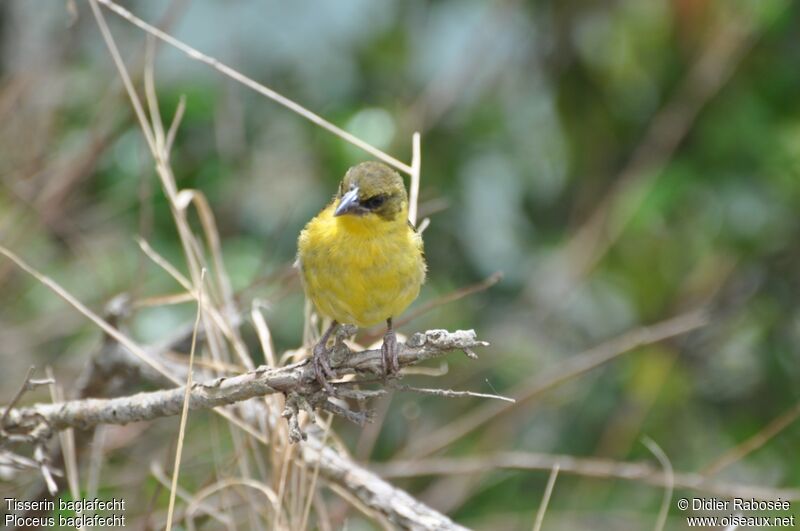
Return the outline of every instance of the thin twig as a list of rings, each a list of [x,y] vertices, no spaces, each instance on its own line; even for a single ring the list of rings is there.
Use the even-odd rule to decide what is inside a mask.
[[[484,279],[476,283],[455,290],[428,302],[411,312],[406,316],[398,321],[398,326],[406,324],[433,309],[440,306],[454,302],[466,297],[486,290],[493,286],[502,280],[503,276],[502,272],[496,271]]]
[[[0,421],[0,431],[5,427],[8,414],[9,411],[14,408],[25,393],[31,389],[31,378],[35,370],[35,366],[30,366],[27,372],[22,384],[12,399],[6,407],[5,411]]]
[[[696,310],[655,324],[635,329],[568,359],[552,370],[539,373],[515,386],[509,393],[517,403],[485,402],[467,414],[411,442],[401,453],[402,457],[425,456],[445,447],[488,422],[492,421],[502,414],[528,403],[533,399],[556,387],[639,347],[658,342],[689,332],[707,324],[707,314],[701,310]]]
[[[456,289],[427,302],[395,321],[395,327],[403,326],[424,314],[440,306],[454,302],[471,295],[488,289],[502,280],[503,276],[502,272],[498,271],[493,273],[484,279],[476,283]],[[382,337],[383,331],[364,334],[362,338],[364,342],[368,344]]]
[[[394,382],[390,384],[391,387],[400,391],[405,391],[428,395],[450,398],[468,397],[472,397],[494,399],[514,403],[515,399],[495,394],[478,393],[469,391],[457,391],[448,389],[430,388],[420,388]]]

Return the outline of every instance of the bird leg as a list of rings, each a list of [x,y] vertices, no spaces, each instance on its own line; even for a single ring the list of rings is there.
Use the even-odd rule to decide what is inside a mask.
[[[392,318],[387,318],[387,330],[383,338],[382,351],[383,372],[385,377],[395,376],[399,373],[400,367],[398,353],[398,348],[396,336],[392,326]]]
[[[318,342],[313,349],[312,364],[317,382],[325,389],[328,394],[334,395],[335,391],[328,379],[336,378],[330,366],[330,349],[327,348],[327,343],[331,335],[338,326],[338,323],[334,320],[329,327],[323,334]]]

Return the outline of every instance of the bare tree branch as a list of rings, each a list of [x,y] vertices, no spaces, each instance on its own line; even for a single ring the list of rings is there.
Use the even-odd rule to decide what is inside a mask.
[[[373,473],[355,464],[348,458],[321,442],[321,429],[315,426],[309,433],[308,442],[301,446],[301,457],[305,463],[319,463],[320,476],[331,482],[338,484],[357,496],[366,506],[386,517],[390,523],[405,529],[452,529],[459,530],[466,529],[454,523],[450,519],[420,502],[404,491],[391,485]]]
[[[130,396],[107,399],[83,399],[50,404],[39,404],[22,408],[4,408],[5,428],[9,434],[29,436],[44,425],[49,431],[77,427],[82,429],[101,424],[124,424],[180,414],[182,409],[185,390],[183,386],[166,390],[141,393]],[[279,368],[261,367],[237,376],[217,378],[209,381],[193,383],[189,393],[189,408],[193,410],[209,409],[275,393],[300,396],[316,407],[324,407],[329,398],[321,392],[310,365],[304,361]],[[431,330],[411,336],[407,343],[400,345],[399,359],[401,366],[412,365],[454,350],[467,350],[488,344],[477,339],[474,331],[460,331]],[[353,352],[342,342],[335,349],[332,358],[332,368],[337,378],[354,373],[382,374],[382,359],[380,349]]]

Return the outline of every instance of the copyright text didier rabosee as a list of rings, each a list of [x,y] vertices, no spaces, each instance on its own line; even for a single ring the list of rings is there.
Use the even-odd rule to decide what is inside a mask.
[[[770,528],[785,527],[790,528],[796,526],[796,514],[790,514],[791,508],[791,502],[787,500],[761,500],[744,498],[721,499],[697,497],[699,498],[680,498],[677,502],[678,508],[682,511],[690,511],[694,513],[714,512],[723,514],[703,516],[687,516],[686,520],[689,527],[710,527],[745,528],[766,527]]]
[[[4,527],[51,528],[55,527],[68,528],[99,528],[103,527],[116,528],[125,527],[125,500],[118,498],[103,500],[96,498],[88,498],[76,500],[27,500],[10,497],[4,498],[6,514],[4,518]],[[32,516],[21,516],[23,511],[39,511],[42,515]],[[95,514],[94,511],[102,511],[106,514]]]

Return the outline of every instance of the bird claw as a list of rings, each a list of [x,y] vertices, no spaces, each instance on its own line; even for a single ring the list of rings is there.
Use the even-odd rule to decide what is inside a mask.
[[[384,378],[395,377],[399,373],[400,367],[399,361],[397,340],[394,330],[389,329],[384,336],[383,343],[381,348],[382,354],[383,372]]]
[[[328,380],[336,377],[331,368],[329,357],[330,352],[326,347],[325,343],[322,339],[313,349],[312,364],[317,382],[330,395],[336,395],[335,390]]]

